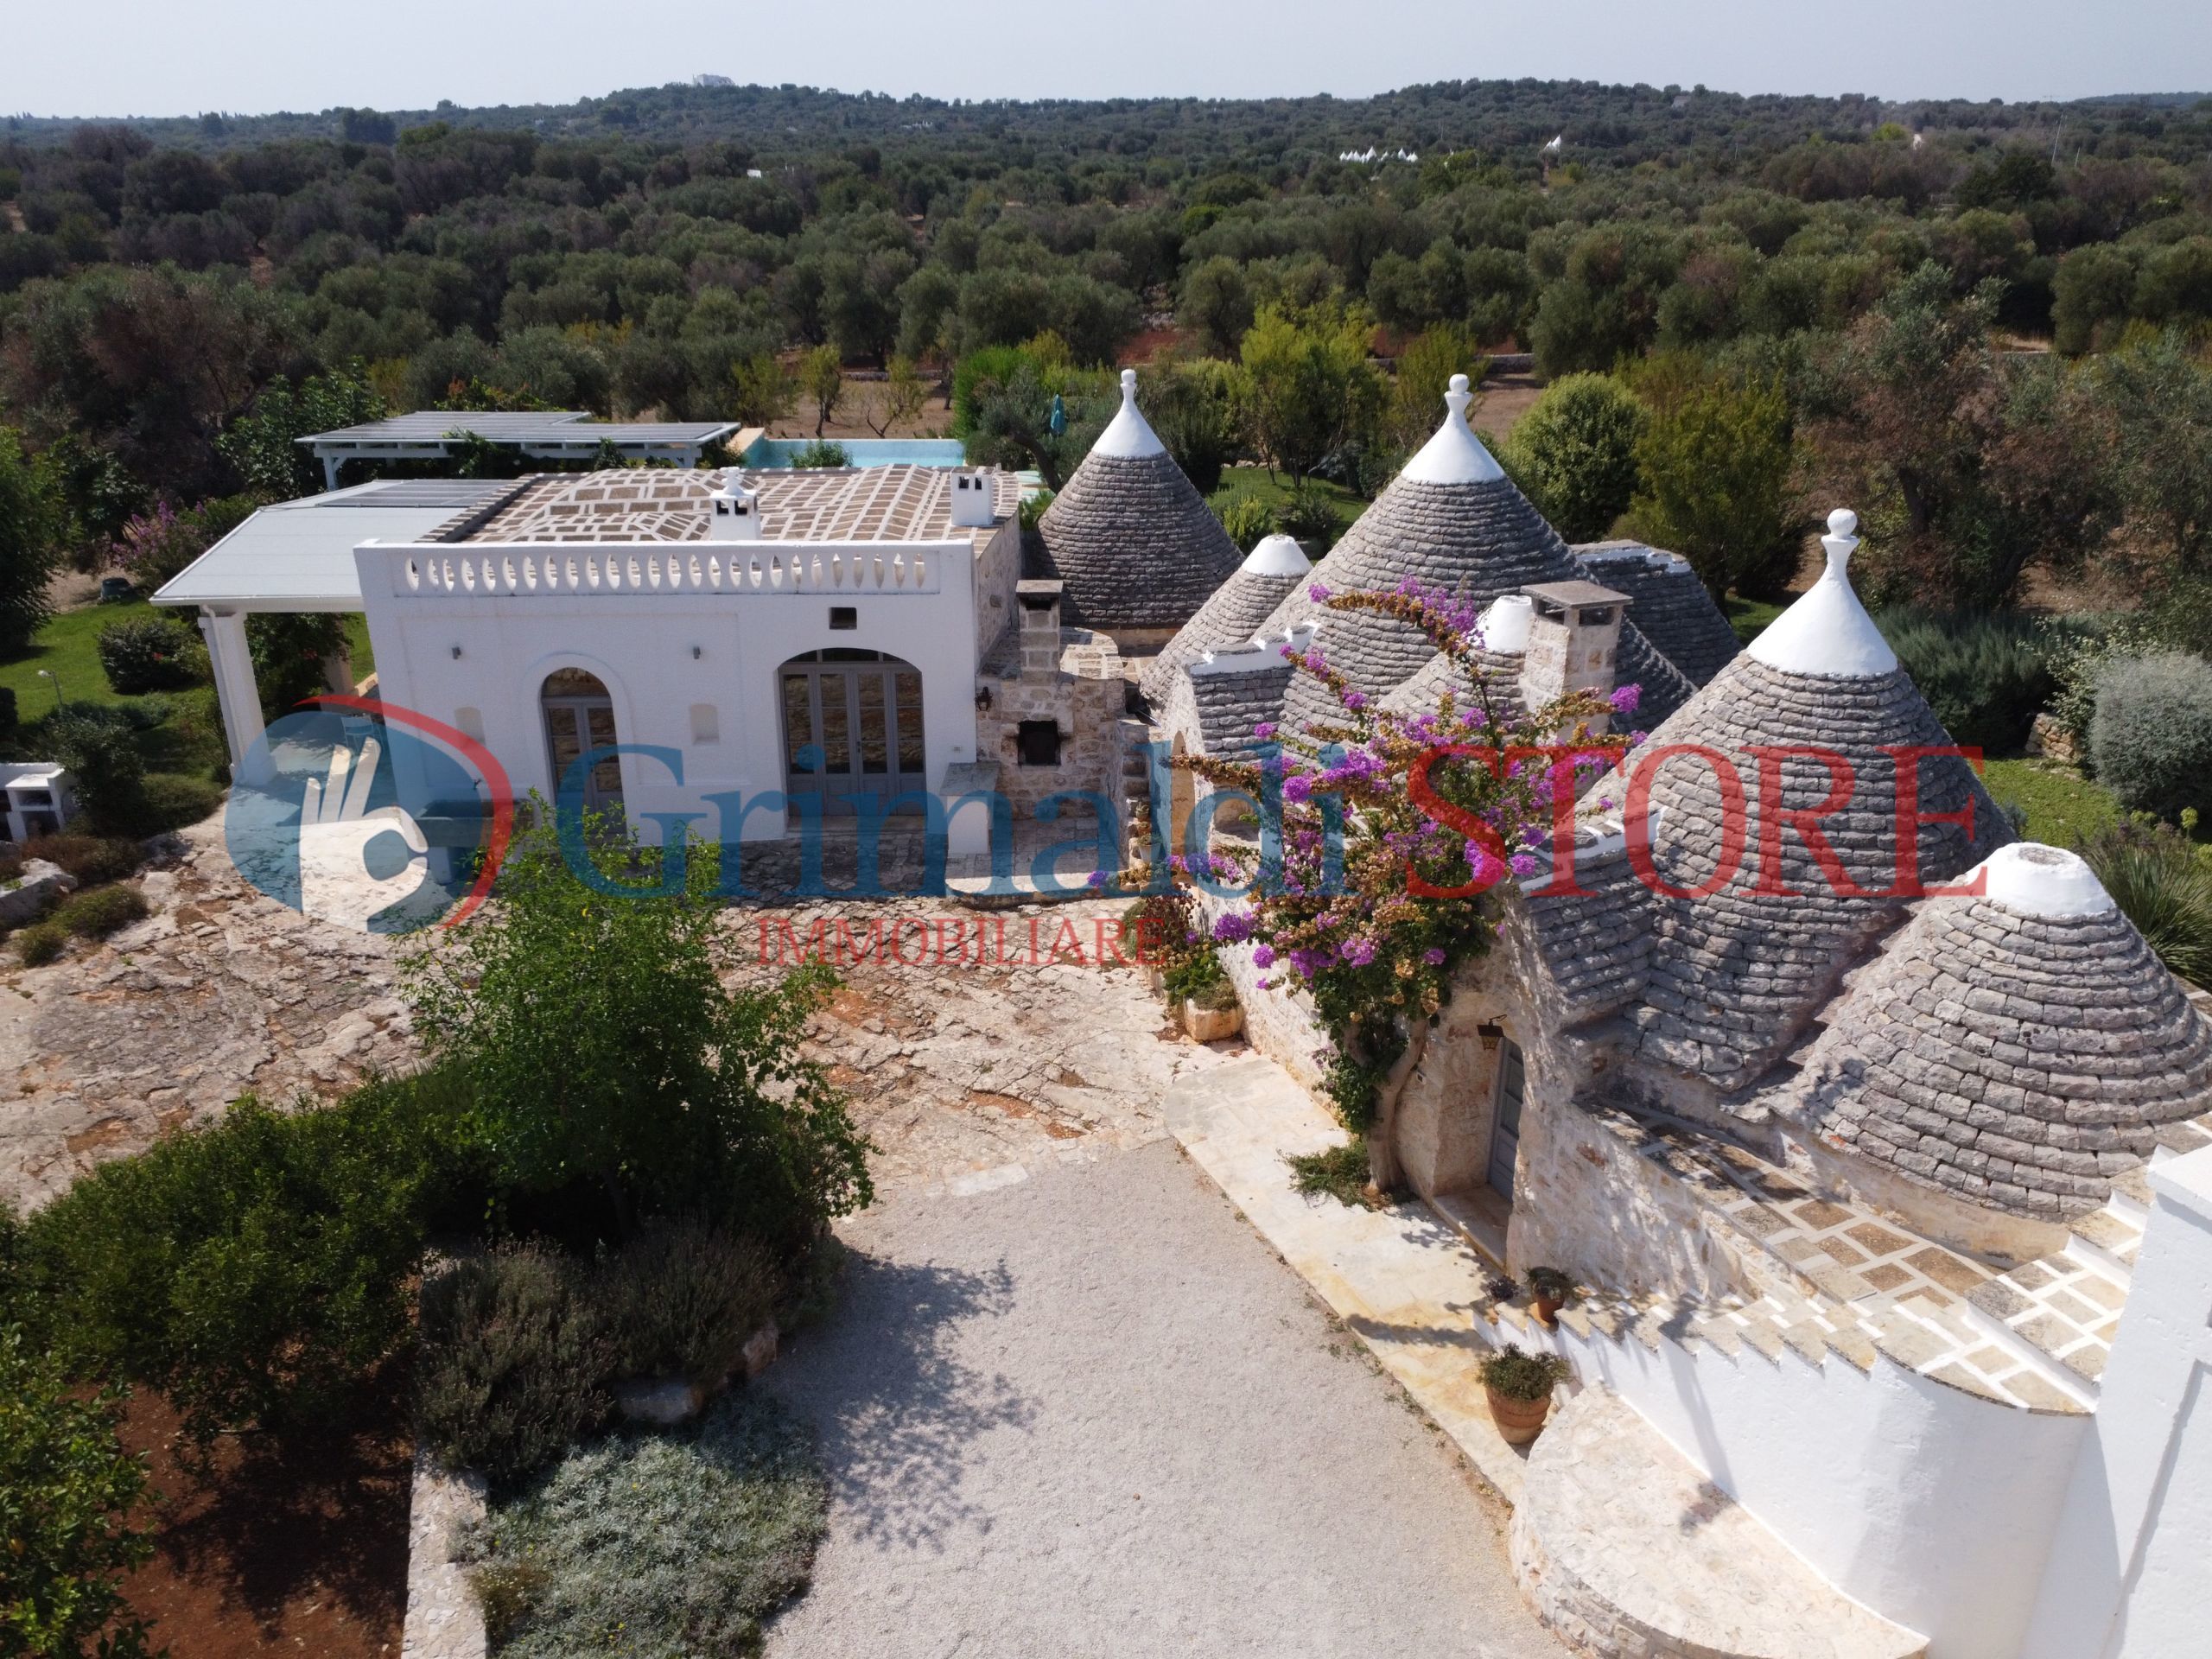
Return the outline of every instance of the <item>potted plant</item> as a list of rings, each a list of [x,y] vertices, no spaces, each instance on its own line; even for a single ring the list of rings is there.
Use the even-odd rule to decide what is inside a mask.
[[[1560,1308],[1573,1300],[1577,1294],[1577,1287],[1570,1276],[1555,1268],[1540,1266],[1529,1268],[1525,1276],[1525,1281],[1533,1302],[1535,1316],[1547,1328],[1555,1325],[1555,1315]]]
[[[1549,1353],[1529,1353],[1510,1344],[1484,1360],[1479,1371],[1493,1419],[1502,1438],[1510,1445],[1525,1445],[1537,1437],[1544,1425],[1554,1389],[1573,1375],[1564,1358]]]

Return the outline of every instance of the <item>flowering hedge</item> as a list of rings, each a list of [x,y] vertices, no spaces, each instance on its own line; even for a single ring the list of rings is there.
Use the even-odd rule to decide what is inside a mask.
[[[1194,852],[1204,874],[1244,885],[1243,900],[1214,924],[1217,942],[1249,945],[1266,986],[1306,989],[1331,1039],[1331,1087],[1347,1126],[1359,1131],[1393,1106],[1393,1065],[1424,1037],[1459,964],[1487,950],[1497,933],[1499,884],[1546,867],[1541,851],[1569,827],[1575,798],[1642,734],[1613,734],[1609,722],[1635,711],[1638,688],[1626,685],[1607,697],[1580,691],[1533,711],[1521,706],[1516,686],[1486,664],[1480,620],[1471,603],[1408,580],[1389,593],[1332,593],[1318,582],[1308,590],[1331,611],[1376,613],[1418,626],[1453,663],[1471,696],[1447,690],[1434,709],[1411,715],[1389,710],[1351,684],[1318,647],[1282,652],[1301,671],[1326,683],[1342,713],[1295,730],[1262,723],[1254,734],[1265,747],[1255,762],[1194,757],[1177,761],[1220,788],[1244,790],[1259,804],[1262,837],[1254,853]],[[1370,1141],[1379,1185],[1395,1172],[1385,1124]],[[1147,880],[1150,868],[1123,872],[1124,884]]]

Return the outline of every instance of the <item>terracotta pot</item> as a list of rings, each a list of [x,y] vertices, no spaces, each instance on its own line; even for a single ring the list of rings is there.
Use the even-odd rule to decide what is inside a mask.
[[[1182,1021],[1185,1032],[1195,1042],[1206,1043],[1233,1037],[1243,1028],[1242,1007],[1233,1004],[1227,1008],[1215,1009],[1202,1007],[1194,1001],[1186,999],[1182,1005]]]
[[[1489,1407],[1502,1439],[1510,1445],[1526,1445],[1536,1438],[1544,1426],[1551,1402],[1548,1395],[1534,1401],[1511,1399],[1491,1389],[1485,1388]]]
[[[1564,1303],[1560,1300],[1538,1296],[1534,1299],[1534,1313],[1540,1323],[1548,1327],[1556,1327],[1556,1313]]]

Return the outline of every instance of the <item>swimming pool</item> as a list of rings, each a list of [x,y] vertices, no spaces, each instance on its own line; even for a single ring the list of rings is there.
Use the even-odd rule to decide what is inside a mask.
[[[952,468],[964,464],[963,445],[957,440],[835,440],[849,455],[851,466],[867,467],[900,463]],[[746,450],[741,463],[749,469],[790,468],[794,455],[808,447],[807,441],[763,438]]]

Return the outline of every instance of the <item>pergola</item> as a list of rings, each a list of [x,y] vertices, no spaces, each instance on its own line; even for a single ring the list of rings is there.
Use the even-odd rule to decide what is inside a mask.
[[[420,480],[378,481],[261,508],[152,595],[157,606],[196,607],[207,649],[233,768],[244,768],[264,728],[245,624],[249,613],[356,613],[363,608],[354,551],[368,541],[408,542],[425,537],[461,514],[482,506],[515,486],[500,480]]]
[[[336,490],[341,465],[347,460],[436,460],[451,458],[471,438],[542,461],[588,461],[607,444],[629,460],[662,460],[686,468],[696,467],[704,448],[741,431],[739,423],[596,423],[586,410],[524,411],[419,411],[299,438],[324,465],[327,488]]]

